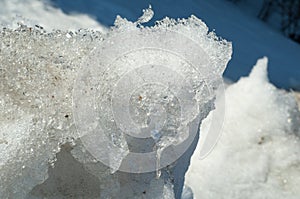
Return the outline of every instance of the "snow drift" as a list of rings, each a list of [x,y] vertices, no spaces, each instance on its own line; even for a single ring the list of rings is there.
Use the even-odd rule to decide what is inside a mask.
[[[300,143],[299,139],[300,131],[300,115],[294,95],[278,89],[269,83],[267,76],[267,57],[259,60],[248,77],[243,77],[236,83],[231,85],[227,88],[225,93],[226,99],[226,114],[224,122],[223,131],[220,139],[212,153],[203,160],[199,160],[199,149],[201,146],[201,136],[205,136],[207,129],[206,122],[210,120],[210,116],[204,120],[201,129],[200,142],[192,158],[190,167],[186,175],[186,184],[192,188],[196,199],[204,198],[208,199],[219,198],[227,199],[252,198],[261,199],[268,198],[279,199],[284,198],[295,199],[299,198],[300,192],[299,186],[300,182]]]

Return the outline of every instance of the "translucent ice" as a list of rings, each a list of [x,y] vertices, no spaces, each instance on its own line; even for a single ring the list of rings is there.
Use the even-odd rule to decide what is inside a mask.
[[[214,33],[208,33],[208,29],[204,23],[193,15],[187,19],[176,20],[167,18],[157,22],[154,27],[144,27],[140,25],[150,20],[154,14],[150,6],[136,22],[131,22],[118,16],[114,26],[106,36],[100,46],[91,53],[82,64],[82,69],[76,81],[74,91],[74,113],[79,132],[79,136],[86,147],[97,159],[112,168],[113,173],[117,170],[140,173],[158,170],[171,164],[185,152],[191,143],[183,143],[189,137],[194,137],[197,132],[192,126],[197,126],[212,108],[216,90],[222,82],[222,74],[231,55],[231,44],[227,41],[218,39]],[[153,151],[146,153],[139,153],[149,147],[138,143],[146,139],[152,144],[151,137],[154,141]],[[173,147],[173,153],[163,157],[161,153],[168,147]],[[121,164],[125,161],[131,164]]]
[[[173,186],[171,179],[180,181],[188,164],[189,157],[181,158],[181,171],[174,174],[171,170],[176,167],[176,161],[187,150],[196,134],[200,122],[212,108],[216,89],[220,84],[221,76],[231,55],[231,44],[216,37],[214,33],[208,33],[208,29],[202,21],[193,16],[188,19],[175,20],[166,18],[156,23],[155,27],[143,27],[141,24],[151,19],[153,12],[149,7],[137,22],[130,22],[120,17],[117,18],[115,25],[107,35],[103,35],[98,32],[81,30],[75,32],[57,31],[47,33],[41,26],[27,27],[21,24],[17,30],[3,29],[0,34],[0,107],[1,111],[0,124],[0,198],[24,198],[28,195],[47,193],[57,195],[46,185],[56,186],[54,178],[58,176],[55,169],[60,168],[56,160],[67,153],[73,155],[76,160],[69,158],[64,161],[78,161],[83,165],[69,170],[76,172],[78,167],[97,177],[103,198],[113,195],[139,197],[160,190],[158,198],[164,197],[174,197],[172,190],[176,190],[175,195],[180,193],[181,185]],[[61,152],[61,146],[68,142],[72,143],[68,150]],[[162,170],[158,172],[165,178],[155,179],[155,169]],[[130,183],[136,185],[133,192],[125,187]],[[116,173],[110,175],[107,165]],[[150,173],[133,175],[132,173],[152,172]],[[118,172],[117,170],[133,172],[131,173]],[[50,163],[55,168],[48,169]],[[135,160],[131,162],[130,155]],[[157,157],[162,158],[157,163]],[[65,186],[58,189],[63,190]]]
[[[138,19],[136,23],[140,24],[145,23],[151,20],[154,15],[154,13],[152,9],[150,8],[152,8],[150,4],[148,9],[144,9],[143,11],[143,15]]]
[[[72,91],[74,79],[76,75],[80,60],[96,45],[98,45],[102,37],[100,33],[89,31],[81,30],[77,32],[70,32],[58,31],[47,33],[39,27],[31,27],[21,26],[15,30],[5,29],[1,30],[0,35],[0,126],[0,198],[24,198],[27,193],[37,184],[42,183],[47,177],[48,161],[53,160],[61,144],[70,140],[69,138],[76,138],[75,127],[73,122],[72,107]],[[66,35],[72,35],[68,38]]]

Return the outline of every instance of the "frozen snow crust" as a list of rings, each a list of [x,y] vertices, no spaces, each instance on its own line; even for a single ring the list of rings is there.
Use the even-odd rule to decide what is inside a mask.
[[[21,26],[15,30],[5,29],[1,30],[0,37],[0,44],[1,48],[0,57],[0,108],[1,112],[0,117],[0,152],[1,156],[0,163],[0,198],[23,198],[35,185],[44,181],[47,177],[48,160],[54,160],[55,155],[59,150],[60,145],[76,137],[76,129],[73,121],[72,106],[72,92],[74,79],[78,70],[80,61],[94,46],[99,44],[102,37],[100,33],[91,31],[81,30],[75,33],[71,32],[57,31],[50,33],[46,33],[42,28]]]
[[[117,17],[114,27],[98,48],[94,50],[88,58],[83,61],[81,70],[76,81],[74,91],[74,111],[75,119],[81,139],[87,150],[93,154],[95,158],[112,168],[112,171],[120,170],[126,172],[141,173],[155,171],[170,165],[186,151],[194,139],[200,122],[208,113],[211,109],[216,90],[222,83],[222,74],[231,54],[231,45],[224,40],[220,40],[212,33],[208,33],[208,29],[202,21],[193,16],[188,19],[176,20],[166,18],[158,23],[153,27],[143,27],[140,22],[146,22],[151,19],[153,12],[150,8],[144,11],[144,15],[135,23]],[[162,153],[168,148],[169,152],[162,157]],[[187,142],[183,142],[188,138],[190,138]]]
[[[62,173],[47,166],[59,166],[62,162],[56,162],[56,158],[72,154],[81,165],[80,169],[87,171],[99,180],[99,197],[131,198],[135,197],[164,198],[180,197],[184,174],[187,168],[191,151],[181,159],[182,154],[186,152],[197,134],[199,123],[212,109],[216,90],[222,82],[221,76],[231,55],[231,44],[216,37],[214,33],[208,33],[208,29],[202,21],[193,16],[188,19],[176,20],[166,18],[153,27],[144,27],[140,24],[152,18],[151,9],[147,9],[142,17],[134,23],[118,17],[114,28],[106,35],[91,30],[80,30],[75,32],[57,31],[49,33],[39,26],[31,27],[20,25],[17,30],[3,29],[0,35],[0,79],[0,106],[1,110],[0,123],[0,169],[0,198],[38,198],[46,194],[47,197],[61,197],[65,194],[75,197],[70,190],[64,190],[64,187],[53,189],[63,178],[69,172]],[[129,103],[122,97],[128,97],[134,122],[144,127],[151,126],[151,130],[143,134],[133,131],[127,131],[126,125],[131,124],[126,115],[111,121],[110,107],[119,114],[128,113],[123,107]],[[134,165],[122,166],[122,162],[130,151],[139,153],[143,150],[155,150],[153,161],[147,164],[143,161],[138,169],[136,162],[131,161]],[[106,137],[111,143],[102,148],[89,141],[93,141],[88,133],[95,126],[105,134],[96,134],[96,141]],[[150,80],[141,87],[134,90],[128,95],[128,90],[137,84],[125,85],[132,80]],[[160,162],[164,150],[171,145],[177,145],[179,149],[169,150],[167,154],[175,154]],[[134,138],[146,138],[156,146],[146,146]],[[135,173],[154,172],[136,176],[129,173],[123,173],[118,170]],[[122,74],[130,74],[127,80],[122,79]],[[84,174],[71,167],[69,171]],[[164,91],[167,95],[162,95],[156,91]],[[109,150],[117,146],[119,151]],[[150,126],[147,117],[150,114]],[[60,151],[62,146],[68,149]],[[59,161],[68,161],[68,157]],[[180,166],[175,162],[179,158]],[[108,161],[101,159],[108,156]],[[143,78],[134,79],[138,75]],[[160,122],[160,118],[168,119]],[[104,152],[106,156],[98,156]],[[124,136],[124,131],[130,135]],[[117,172],[112,175],[109,171]],[[159,110],[166,110],[163,114]],[[150,168],[143,168],[146,164]],[[116,104],[111,107],[111,102]],[[115,129],[120,128],[123,132]],[[106,64],[111,64],[111,68]]]

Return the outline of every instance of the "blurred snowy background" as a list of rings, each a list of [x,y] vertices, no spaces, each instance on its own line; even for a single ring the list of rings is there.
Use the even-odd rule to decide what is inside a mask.
[[[299,113],[293,96],[275,88],[272,84],[279,88],[300,90],[300,44],[293,40],[298,38],[282,30],[281,16],[273,7],[268,16],[261,13],[265,0],[243,0],[237,1],[215,0],[206,1],[202,0],[151,0],[143,1],[135,0],[129,1],[115,0],[0,0],[0,24],[4,27],[17,27],[17,23],[23,23],[30,26],[40,25],[48,31],[53,29],[74,30],[81,28],[95,29],[105,33],[112,24],[118,14],[134,22],[141,14],[141,9],[147,8],[150,3],[155,13],[154,17],[147,25],[152,25],[157,20],[167,16],[174,18],[186,18],[192,14],[203,20],[211,30],[215,30],[217,34],[233,43],[233,56],[224,74],[225,78],[235,82],[243,76],[248,76],[253,67],[259,58],[267,56],[269,61],[267,69],[267,58],[260,60],[249,77],[243,78],[237,83],[229,86],[226,92],[226,117],[222,136],[214,151],[203,161],[197,160],[197,149],[192,160],[190,168],[186,176],[186,185],[191,187],[195,198],[211,199],[216,198],[257,198],[266,199],[283,198],[296,199],[300,198],[300,176]],[[187,187],[183,194],[183,198],[192,198],[191,193]],[[200,131],[205,134],[205,120]]]

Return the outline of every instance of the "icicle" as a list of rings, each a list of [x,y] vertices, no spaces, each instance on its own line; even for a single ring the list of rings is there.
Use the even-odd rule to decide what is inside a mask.
[[[159,148],[158,150],[157,148],[156,155],[156,179],[159,179],[161,175],[160,164],[160,162],[162,150]]]

